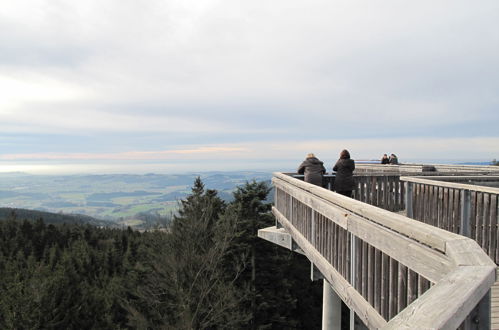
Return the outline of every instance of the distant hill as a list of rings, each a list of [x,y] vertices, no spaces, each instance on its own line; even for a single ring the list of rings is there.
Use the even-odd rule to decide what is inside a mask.
[[[13,214],[15,214],[17,220],[36,220],[42,218],[46,224],[60,224],[64,223],[73,224],[88,224],[96,226],[102,226],[106,227],[115,226],[117,225],[113,222],[96,219],[92,217],[84,215],[76,214],[78,215],[73,215],[58,213],[54,213],[35,210],[22,209],[16,208],[0,208],[0,221],[8,219]]]

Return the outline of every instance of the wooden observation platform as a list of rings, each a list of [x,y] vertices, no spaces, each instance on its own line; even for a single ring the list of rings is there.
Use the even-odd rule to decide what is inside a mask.
[[[499,287],[494,285],[499,254],[498,198],[499,194],[499,166],[400,165],[375,165],[359,164],[354,174],[356,185],[353,200],[329,190],[303,182],[296,174],[274,173],[275,205],[272,210],[276,218],[276,226],[259,230],[260,237],[305,255],[310,260],[313,279],[324,278],[323,329],[336,329],[340,326],[334,301],[342,300],[351,310],[350,329],[499,329]],[[324,185],[330,188],[335,176],[328,176]]]

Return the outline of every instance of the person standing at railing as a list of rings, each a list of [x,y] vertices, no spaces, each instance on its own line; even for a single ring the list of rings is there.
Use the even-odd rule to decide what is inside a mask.
[[[392,153],[390,156],[389,160],[389,164],[396,165],[398,165],[398,159],[396,155]]]
[[[353,176],[353,172],[355,169],[355,164],[354,160],[350,158],[350,153],[345,149],[340,152],[340,159],[336,163],[333,168],[336,173],[334,184],[334,190],[338,193],[348,197],[352,197],[352,192],[355,187]]]
[[[381,160],[381,164],[389,164],[389,159],[387,155],[388,154],[384,154]]]
[[[317,185],[322,187],[323,183],[323,175],[326,171],[322,161],[315,157],[314,153],[309,153],[306,159],[302,162],[297,171],[300,174],[304,174],[304,181],[312,184]]]

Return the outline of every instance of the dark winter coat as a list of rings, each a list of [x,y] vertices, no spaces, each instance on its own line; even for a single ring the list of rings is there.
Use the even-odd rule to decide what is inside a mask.
[[[315,157],[311,157],[304,160],[299,167],[297,173],[305,175],[304,181],[315,185],[322,186],[323,175],[326,171],[325,167],[323,166],[323,162]]]
[[[396,165],[398,165],[398,158],[394,155],[392,156],[390,156],[389,160],[389,164]]]
[[[350,159],[339,159],[333,168],[336,173],[334,184],[334,191],[350,191],[354,190],[355,186],[353,176],[353,172],[355,168],[355,164],[354,160]]]

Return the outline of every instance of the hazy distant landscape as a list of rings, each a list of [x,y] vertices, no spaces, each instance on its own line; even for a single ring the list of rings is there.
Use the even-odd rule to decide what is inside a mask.
[[[229,201],[233,198],[231,194],[235,187],[253,179],[260,181],[270,180],[271,173],[253,172],[207,172],[176,175],[152,174],[139,175],[125,174],[88,175],[33,175],[22,173],[0,173],[0,207],[32,209],[53,212],[61,212],[67,214],[83,214],[99,219],[113,221],[124,225],[139,226],[149,217],[160,216],[169,216],[177,210],[179,200],[185,197],[189,193],[194,180],[197,176],[201,177],[207,189],[216,189],[222,199]]]

